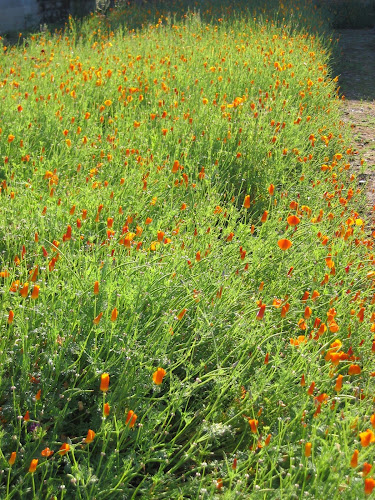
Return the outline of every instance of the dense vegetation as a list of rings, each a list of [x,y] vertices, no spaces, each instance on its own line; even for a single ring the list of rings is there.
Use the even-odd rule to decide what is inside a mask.
[[[360,498],[375,486],[371,473],[375,420],[373,412],[375,331],[373,238],[366,223],[364,194],[359,188],[349,133],[342,122],[337,83],[329,68],[332,41],[319,11],[310,1],[272,1],[261,11],[239,2],[183,4],[122,5],[107,16],[93,15],[79,24],[71,19],[64,32],[36,34],[14,46],[4,45],[0,55],[0,292],[0,314],[2,498],[301,498]]]

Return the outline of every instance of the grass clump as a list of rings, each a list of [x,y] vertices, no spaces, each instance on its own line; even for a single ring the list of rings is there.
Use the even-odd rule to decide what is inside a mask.
[[[189,11],[180,19],[176,14],[125,5],[127,28],[122,25],[124,10],[114,11],[109,18],[94,15],[78,27],[72,19],[65,32],[33,35],[22,46],[4,47],[1,54],[1,241],[1,403],[3,479],[0,486],[2,498],[131,498],[298,497],[303,494],[334,499],[340,489],[353,498],[372,488],[371,473],[365,480],[359,474],[372,451],[372,353],[374,286],[372,239],[361,211],[365,202],[350,164],[354,153],[340,117],[340,101],[330,69],[330,41],[313,27],[321,26],[318,16],[310,30],[304,19],[316,12],[312,4],[295,2],[270,4],[270,13],[250,10],[240,18],[229,5],[205,3],[200,13]]]

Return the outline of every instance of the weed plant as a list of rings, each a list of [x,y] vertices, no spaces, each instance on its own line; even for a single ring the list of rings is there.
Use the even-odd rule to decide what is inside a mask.
[[[63,32],[35,34],[16,46],[3,46],[0,55],[0,250],[1,498],[113,499],[118,498],[361,498],[375,486],[371,471],[375,433],[373,360],[375,348],[373,240],[366,222],[364,197],[351,164],[354,152],[342,120],[336,77],[330,73],[331,38],[312,3],[295,1],[275,2],[257,11],[246,3],[170,4],[163,12],[159,5],[121,5],[107,17],[95,14],[79,24],[72,19]]]

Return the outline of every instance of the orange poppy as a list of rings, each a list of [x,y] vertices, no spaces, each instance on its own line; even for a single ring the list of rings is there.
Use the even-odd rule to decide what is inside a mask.
[[[117,320],[118,315],[118,311],[116,307],[112,310],[110,321],[111,320],[113,322]]]
[[[372,478],[366,478],[365,481],[365,493],[366,495],[370,495],[372,492],[375,486],[375,480]]]
[[[367,429],[366,431],[362,432],[359,434],[361,442],[362,447],[366,447],[375,442],[375,435],[371,429]]]
[[[94,440],[96,434],[93,430],[89,429],[85,440],[86,443],[89,444]]]
[[[67,443],[63,443],[60,448],[59,450],[59,454],[63,456],[64,455],[70,450],[70,445]]]
[[[257,433],[258,431],[257,427],[258,425],[258,420],[254,419],[248,419],[249,424],[251,428],[252,433]]]
[[[187,311],[187,310],[185,307],[184,310],[183,308],[177,316],[178,320],[181,320],[184,316]]]
[[[245,198],[243,206],[247,209],[250,208],[250,195],[246,195]]]
[[[100,390],[103,392],[107,392],[109,388],[109,374],[107,373],[103,373],[101,376]]]
[[[354,450],[353,454],[351,458],[350,465],[352,468],[356,468],[358,465],[358,458],[359,452],[358,450]]]
[[[129,427],[132,428],[135,424],[136,421],[138,417],[137,416],[134,412],[133,410],[130,410],[127,415],[127,417],[125,423],[126,425],[129,424]]]
[[[159,367],[153,374],[152,379],[153,377],[153,382],[157,385],[161,385],[164,377],[166,374],[167,373],[163,368]]]
[[[16,458],[17,453],[16,452],[12,452],[10,457],[8,461],[9,465],[12,466],[14,465]]]
[[[110,413],[110,405],[107,403],[105,403],[103,408],[103,412],[106,417],[108,417]]]
[[[278,241],[278,245],[281,250],[285,251],[289,249],[292,245],[292,242],[290,240],[286,239],[281,239]]]
[[[339,374],[336,380],[335,388],[334,388],[336,392],[339,392],[341,390],[343,382],[343,375]]]
[[[43,457],[47,457],[47,458],[51,456],[52,454],[53,456],[54,451],[50,450],[49,446],[48,448],[47,446],[46,448],[42,450],[41,454]]]
[[[30,473],[34,473],[37,467],[38,463],[38,459],[32,459],[32,460],[29,467],[29,471]]]
[[[294,226],[298,225],[300,223],[300,219],[297,216],[293,215],[289,215],[287,219],[288,224],[293,227]]]

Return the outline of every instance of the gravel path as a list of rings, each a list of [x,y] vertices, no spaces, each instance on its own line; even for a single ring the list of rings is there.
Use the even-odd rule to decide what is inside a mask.
[[[340,56],[336,70],[339,75],[340,93],[345,94],[344,109],[344,121],[349,122],[353,129],[356,146],[359,153],[354,162],[354,166],[360,169],[360,159],[366,160],[364,164],[365,169],[361,178],[367,182],[367,203],[372,222],[372,230],[375,230],[375,30],[365,29],[356,30],[348,29],[338,31],[339,40]]]

